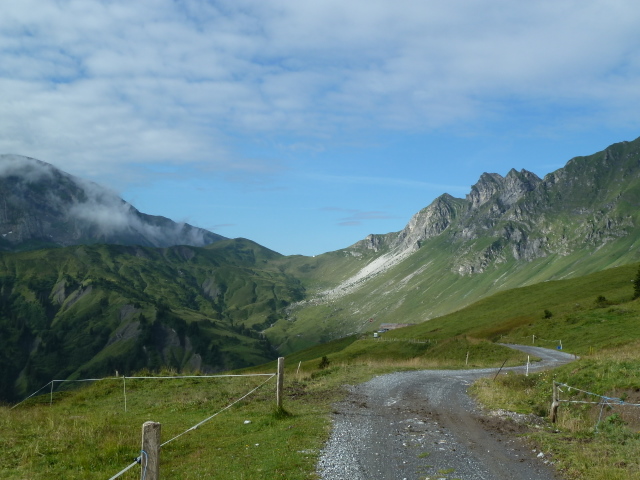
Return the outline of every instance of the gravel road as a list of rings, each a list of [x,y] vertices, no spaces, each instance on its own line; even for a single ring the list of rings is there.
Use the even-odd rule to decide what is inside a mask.
[[[318,465],[318,473],[323,480],[423,480],[427,479],[494,480],[550,480],[558,478],[542,452],[533,452],[517,435],[527,428],[503,416],[485,416],[466,393],[468,386],[480,376],[495,375],[497,368],[480,370],[444,371],[430,370],[389,374],[377,377],[366,383],[351,388],[347,400],[335,405],[332,434],[321,455]],[[533,347],[508,345],[543,359],[531,371],[570,362],[574,356],[559,351]],[[521,371],[523,367],[503,369]]]

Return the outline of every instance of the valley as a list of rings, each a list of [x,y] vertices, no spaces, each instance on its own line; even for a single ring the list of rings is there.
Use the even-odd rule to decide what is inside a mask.
[[[13,156],[3,158],[11,164],[1,191],[5,213],[0,219],[5,251],[0,253],[0,337],[2,342],[0,396],[5,399],[18,398],[55,377],[72,378],[163,367],[208,372],[253,365],[332,340],[377,329],[381,323],[427,324],[498,292],[591,274],[640,261],[640,139],[613,145],[593,155],[571,159],[565,167],[540,178],[529,172],[512,170],[505,176],[484,173],[464,200],[444,194],[413,216],[401,232],[371,235],[349,247],[313,257],[285,256],[245,239],[225,239],[144,215],[99,187],[58,171],[44,162]],[[104,217],[118,218],[118,228],[105,235],[107,225],[97,222]],[[493,325],[493,330],[508,334],[510,329]],[[77,213],[95,211],[95,217]]]
[[[289,379],[286,411],[274,412],[267,395],[251,407],[261,419],[250,440],[258,445],[288,438],[284,458],[248,462],[240,478],[273,478],[265,472],[279,471],[287,478],[310,478],[327,438],[331,406],[348,395],[344,385],[356,385],[377,375],[400,371],[512,367],[525,364],[527,356],[499,344],[527,342],[581,356],[573,365],[526,377],[508,374],[491,383],[480,378],[470,390],[484,405],[544,418],[553,378],[604,396],[634,398],[640,388],[638,354],[640,306],[640,139],[615,145],[593,155],[571,159],[565,167],[540,178],[526,171],[482,175],[464,200],[444,194],[413,216],[402,231],[371,235],[348,247],[314,257],[284,256],[247,239],[229,239],[141,213],[98,188],[31,159],[24,165],[34,170],[21,179],[18,167],[1,185],[0,250],[0,400],[14,403],[55,380],[166,374],[201,374],[233,371],[272,372],[276,357],[286,356]],[[0,407],[1,446],[8,454],[0,469],[3,475],[87,478],[86,470],[102,476],[120,465],[136,440],[125,421],[94,447],[108,451],[96,464],[81,447],[74,424],[51,418],[46,436],[77,438],[61,450],[51,445],[45,453],[28,448],[37,420],[83,406],[84,432],[92,437],[107,429],[102,418],[113,418],[117,388],[96,386],[52,392],[56,407],[36,396],[15,409]],[[556,468],[567,478],[633,478],[639,468],[631,453],[640,440],[628,415],[607,410],[605,435],[596,435],[592,425],[597,408],[564,409],[558,429],[526,430],[531,441],[554,453]],[[195,380],[187,393],[164,386],[142,394],[141,411],[155,411],[160,419],[181,411],[194,420],[214,407]],[[597,469],[575,438],[585,438],[594,452],[622,441],[628,446],[612,461],[598,457]],[[241,428],[224,424],[240,440],[215,447],[236,457],[250,458]],[[119,228],[108,232],[96,219],[112,214],[121,220]],[[209,471],[216,455],[202,463],[194,460],[194,472]],[[374,336],[382,324],[411,325]],[[73,451],[74,463],[60,460],[66,451]],[[198,457],[198,449],[191,444],[183,452]],[[228,420],[241,423],[241,407]],[[161,391],[168,404],[151,400]],[[222,478],[234,478],[232,462]]]

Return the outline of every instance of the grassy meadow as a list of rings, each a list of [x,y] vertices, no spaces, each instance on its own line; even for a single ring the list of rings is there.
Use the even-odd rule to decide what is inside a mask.
[[[164,477],[180,479],[214,478],[225,479],[313,479],[318,455],[329,434],[332,404],[345,394],[344,385],[358,383],[377,375],[400,370],[430,368],[464,368],[467,350],[482,352],[483,362],[468,363],[478,366],[500,366],[508,357],[511,364],[523,363],[524,355],[486,341],[462,340],[440,343],[440,347],[402,342],[343,339],[286,358],[284,412],[275,410],[275,379],[252,377],[126,380],[126,412],[122,378],[107,379],[73,390],[54,393],[52,404],[48,389],[14,408],[6,406],[0,408],[0,479],[107,479],[129,465],[139,453],[142,423],[150,420],[162,423],[162,442],[167,441],[220,411],[217,415],[197,429],[183,435],[163,447],[161,469]],[[136,466],[119,478],[127,479],[139,478],[140,468]],[[256,392],[229,408],[224,408],[261,384]],[[275,372],[275,364],[267,364],[255,372]],[[444,356],[445,345],[454,347]],[[323,356],[329,364],[321,365]]]
[[[317,386],[317,392],[303,384],[288,382],[287,389],[305,397],[305,401],[290,399],[285,405],[297,414],[287,415],[275,411],[275,380],[271,379],[250,396],[226,410],[220,411],[265,381],[266,377],[235,377],[220,379],[148,380],[127,380],[127,412],[124,411],[123,385],[121,380],[106,380],[76,391],[55,395],[53,405],[49,406],[49,395],[41,397],[45,402],[28,402],[12,410],[0,408],[0,443],[3,454],[0,461],[0,477],[4,479],[37,479],[54,478],[77,479],[108,479],[131,463],[140,454],[141,426],[146,421],[152,420],[162,424],[162,442],[169,440],[218,412],[216,416],[198,428],[183,435],[162,447],[161,473],[164,478],[187,479],[212,478],[228,479],[309,478],[319,449],[326,436],[328,424],[313,396],[325,397],[327,393]],[[119,477],[125,479],[140,478],[140,467],[136,466]]]
[[[553,370],[526,376],[509,374],[479,381],[471,391],[486,407],[547,416],[553,380],[574,387],[573,391],[563,387],[561,398],[574,401],[590,400],[582,390],[640,405],[640,300],[632,300],[634,278],[639,265],[630,265],[571,280],[544,283],[500,293],[453,314],[418,325],[386,333],[374,340],[371,333],[343,338],[286,356],[284,412],[275,409],[275,379],[256,377],[126,380],[127,406],[124,410],[123,379],[107,379],[73,390],[55,393],[51,406],[48,391],[15,407],[0,406],[0,479],[109,479],[139,456],[141,427],[148,419],[162,423],[162,442],[183,434],[162,448],[161,471],[164,478],[187,479],[312,479],[321,449],[329,434],[332,404],[345,394],[344,385],[361,382],[380,374],[407,369],[485,367],[524,363],[526,356],[493,342],[530,343],[534,334],[539,339],[562,340],[564,350],[581,355],[578,361]],[[640,419],[638,407],[568,403],[561,403],[558,423],[535,429],[530,437],[568,478],[597,480],[639,478]],[[273,363],[236,373],[266,373],[276,371]],[[141,475],[137,465],[120,478],[133,479]],[[230,407],[224,408],[264,382],[252,395]],[[210,421],[187,433],[187,429],[210,417]]]

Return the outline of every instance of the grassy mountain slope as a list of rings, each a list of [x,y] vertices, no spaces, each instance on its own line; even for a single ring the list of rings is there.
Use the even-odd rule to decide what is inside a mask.
[[[633,299],[634,287],[640,264],[630,264],[575,278],[545,282],[496,293],[455,312],[419,324],[385,332],[379,340],[373,339],[371,327],[363,328],[362,334],[296,352],[287,358],[304,361],[303,367],[312,368],[320,356],[327,355],[332,363],[362,359],[381,361],[386,358],[414,360],[421,365],[429,365],[434,360],[448,358],[452,362],[457,357],[457,367],[464,367],[466,351],[482,352],[488,361],[509,357],[503,351],[487,350],[487,342],[532,344],[555,349],[561,342],[564,350],[581,355],[636,344],[640,339],[640,299]]]
[[[417,214],[400,233],[373,235],[349,248],[310,259],[298,259],[285,264],[285,270],[301,279],[308,291],[308,299],[289,308],[287,320],[279,322],[266,332],[273,342],[288,352],[337,337],[360,332],[372,323],[419,323],[456,310],[499,291],[546,281],[580,276],[640,260],[640,139],[614,145],[594,155],[574,158],[563,168],[540,179],[528,172],[513,170],[504,178],[496,174],[484,174],[465,200],[444,195]]]
[[[529,343],[534,341],[534,334],[540,346],[555,348],[563,338],[563,347],[574,353],[582,354],[588,352],[590,348],[610,348],[637,340],[640,336],[640,328],[635,324],[640,316],[640,302],[632,299],[638,264],[631,264],[571,279],[545,282],[497,293],[458,311],[421,324],[386,333],[392,338],[444,339],[464,335],[495,341]]]
[[[162,249],[105,245],[81,246],[0,255],[0,397],[6,398],[27,393],[54,378],[73,378],[133,371],[145,367],[153,369],[168,366],[178,369],[211,371],[261,363],[277,355],[260,331],[277,320],[282,308],[302,297],[303,291],[299,283],[269,264],[280,255],[247,240],[228,240],[203,248],[179,246]]]
[[[477,275],[462,276],[450,271],[451,247],[442,238],[430,241],[431,250],[425,247],[400,264],[370,280],[357,291],[330,301],[307,301],[290,309],[288,320],[279,322],[267,332],[274,343],[280,344],[279,339],[286,338],[286,346],[292,351],[339,336],[359,333],[382,323],[420,323],[462,308],[493,293],[521,286],[596,272],[638,260],[640,250],[636,249],[635,240],[630,236],[621,239],[609,247],[564,256],[554,255],[529,262],[518,262],[514,260]]]

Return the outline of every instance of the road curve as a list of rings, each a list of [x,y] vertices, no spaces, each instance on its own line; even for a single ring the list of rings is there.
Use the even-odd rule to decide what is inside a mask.
[[[430,370],[394,373],[377,377],[366,383],[352,387],[347,399],[335,406],[332,434],[321,455],[318,465],[318,473],[323,480],[409,480],[440,479],[480,480],[550,480],[558,478],[552,468],[528,448],[516,437],[518,425],[513,422],[481,415],[478,408],[466,393],[467,387],[478,378],[496,373],[497,369],[473,370]],[[555,350],[516,345],[507,345],[543,359],[529,371],[553,367],[573,360],[574,356]],[[523,371],[524,367],[512,367],[502,371]]]

